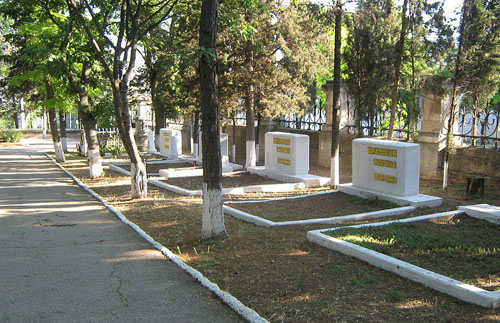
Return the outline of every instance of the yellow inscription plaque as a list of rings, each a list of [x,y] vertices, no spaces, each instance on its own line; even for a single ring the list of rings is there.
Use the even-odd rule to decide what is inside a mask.
[[[278,158],[277,161],[280,165],[281,164],[289,166],[291,165],[291,161],[287,159]]]
[[[163,132],[163,135],[166,137],[170,137],[170,133],[168,132]]]
[[[164,140],[165,142],[169,142],[170,140],[170,138],[169,137],[165,137]]]
[[[397,150],[387,149],[384,148],[368,147],[368,154],[383,156],[393,157],[397,157]]]
[[[375,180],[382,181],[393,184],[397,184],[397,177],[381,174],[375,173],[374,176],[375,176]]]
[[[165,145],[165,148],[168,149],[169,149],[169,145]]]
[[[273,143],[275,144],[286,145],[290,145],[290,139],[280,138],[275,137],[274,139],[273,137]]]
[[[376,166],[392,168],[396,169],[397,167],[397,162],[395,161],[378,159],[374,159],[373,162],[374,165]]]
[[[286,147],[275,147],[277,148],[277,152],[281,153],[290,154],[291,151],[290,148]]]

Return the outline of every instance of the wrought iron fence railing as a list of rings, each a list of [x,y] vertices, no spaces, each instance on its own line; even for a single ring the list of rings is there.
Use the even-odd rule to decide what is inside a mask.
[[[99,128],[98,131],[98,135],[99,145],[104,148],[117,147],[121,147],[122,145],[121,139],[117,128]]]
[[[320,108],[315,107],[301,116],[296,115],[298,114],[293,114],[281,116],[275,119],[280,127],[287,128],[304,130],[317,131],[321,131],[327,120],[326,115],[326,111]]]
[[[473,111],[461,109],[458,113],[458,133],[454,133],[454,137],[459,137],[461,141],[460,143],[464,145],[479,146],[498,149],[500,146],[500,130],[499,126],[500,120],[500,109],[495,110],[493,109],[487,109],[475,112]]]

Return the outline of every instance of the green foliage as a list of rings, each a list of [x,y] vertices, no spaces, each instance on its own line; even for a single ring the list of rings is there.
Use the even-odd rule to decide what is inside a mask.
[[[500,5],[498,1],[490,0],[472,0],[465,2],[461,23],[463,28],[461,39],[462,54],[461,65],[457,67],[460,72],[458,81],[462,90],[471,101],[471,105],[473,109],[484,109],[489,101],[497,92],[500,85],[500,26],[499,21],[500,9]]]
[[[110,153],[115,156],[117,156],[125,152],[124,146],[120,144],[116,145],[101,145],[100,143],[100,153],[103,157],[105,153]]]
[[[23,133],[19,130],[0,130],[0,142],[7,142],[16,143],[23,139],[24,137]]]

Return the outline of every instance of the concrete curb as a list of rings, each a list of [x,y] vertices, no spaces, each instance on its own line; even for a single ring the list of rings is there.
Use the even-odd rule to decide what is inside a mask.
[[[320,218],[301,220],[276,222],[235,209],[235,208],[223,205],[223,210],[224,213],[247,222],[255,224],[259,226],[270,227],[284,226],[301,225],[324,224],[336,224],[353,221],[358,221],[385,217],[401,215],[413,211],[417,208],[411,206],[401,207],[389,209],[342,216],[326,218]]]
[[[360,246],[355,244],[332,237],[324,233],[344,228],[358,228],[380,226],[395,223],[404,223],[427,220],[435,218],[446,217],[451,217],[455,215],[466,213],[461,210],[438,213],[406,219],[342,227],[310,231],[307,234],[307,240],[326,248],[337,251],[364,261],[372,265],[394,273],[400,276],[422,284],[430,288],[452,296],[467,302],[473,303],[485,307],[496,308],[500,307],[500,291],[491,292],[456,280],[383,254]]]
[[[267,184],[247,186],[239,187],[227,188],[223,188],[222,193],[224,195],[242,195],[248,193],[275,192],[286,192],[305,188],[304,183],[284,183],[280,184]],[[149,183],[160,188],[168,190],[180,195],[197,196],[202,196],[202,190],[189,190],[180,187],[162,182],[160,181],[166,179],[163,177],[150,177],[148,180]]]
[[[225,201],[224,204],[241,204],[262,203],[278,201],[287,200],[297,199],[321,195],[335,193],[340,191],[336,190],[332,190],[330,191],[320,192],[316,193],[301,195],[288,197],[273,199],[261,200],[241,201]]]
[[[82,182],[51,157],[50,155],[46,154],[49,159],[66,174],[78,185],[100,202],[108,209],[112,212],[123,222],[129,226],[161,253],[202,284],[202,285],[213,293],[242,317],[249,322],[269,322],[260,316],[257,312],[241,303],[239,300],[230,294],[220,289],[218,285],[209,280],[201,273],[184,262],[167,248],[156,241],[133,222],[129,221],[123,214],[107,202],[99,195],[89,188]]]

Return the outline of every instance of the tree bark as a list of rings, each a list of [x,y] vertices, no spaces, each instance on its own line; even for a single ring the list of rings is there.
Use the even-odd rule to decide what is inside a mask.
[[[199,41],[201,53],[200,64],[200,76],[202,119],[203,129],[202,133],[203,167],[203,182],[202,186],[203,198],[202,229],[202,239],[214,239],[221,240],[227,238],[227,234],[224,222],[221,175],[222,177],[222,167],[220,147],[219,118],[219,112],[217,86],[216,71],[216,42],[218,6],[217,0],[202,0],[202,12],[200,26],[200,37]]]
[[[247,84],[245,101],[246,119],[246,154],[245,169],[256,166],[256,158],[255,135],[255,91],[252,77],[254,72],[254,53],[253,49],[254,43],[252,37],[247,41],[246,56],[246,60],[245,64],[248,75],[246,80]],[[251,18],[247,16],[247,21],[250,22]]]
[[[147,196],[147,179],[146,168],[139,151],[134,136],[131,132],[131,119],[128,102],[128,86],[127,82],[121,81],[115,81],[115,85],[113,88],[114,106],[116,119],[121,139],[128,154],[131,160],[131,192],[132,198],[142,198]]]
[[[66,116],[64,112],[64,111],[61,110],[58,112],[59,114],[61,141],[64,153],[67,153],[68,151],[67,142],[66,123]]]
[[[157,104],[154,106],[155,118],[155,146],[158,151],[160,150],[160,145],[159,147],[160,141],[160,129],[164,128],[166,127],[166,123],[165,110],[162,108]]]
[[[340,127],[340,93],[341,71],[341,43],[342,39],[341,35],[342,19],[342,0],[337,0],[336,8],[335,21],[334,70],[333,97],[332,112],[332,134],[331,157],[331,163],[330,167],[331,181],[330,185],[334,188],[337,188],[340,182],[340,163],[339,159]]]
[[[194,121],[192,137],[193,137],[193,157],[195,160],[199,158],[199,140],[200,126],[200,122],[199,118],[200,112],[195,110],[194,115]]]
[[[57,117],[55,109],[52,108],[48,110],[49,118],[49,122],[51,134],[54,146],[56,161],[60,162],[64,162],[66,161],[61,141],[57,127]],[[52,99],[55,97],[53,88],[51,82],[45,79],[45,86],[47,94],[47,99]]]
[[[408,2],[408,0],[404,0],[402,11],[402,22],[400,38],[396,45],[396,52],[395,71],[394,76],[395,78],[392,93],[392,99],[390,113],[391,111],[388,136],[388,140],[392,140],[394,128],[397,104],[399,99],[399,94],[398,90],[399,86],[401,71],[401,66],[403,57],[404,45],[404,40],[406,35],[406,31],[408,23],[408,18],[406,14]]]

